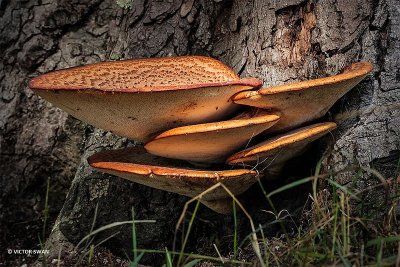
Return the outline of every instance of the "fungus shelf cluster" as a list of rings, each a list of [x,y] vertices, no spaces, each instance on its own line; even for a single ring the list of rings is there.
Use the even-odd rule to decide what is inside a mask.
[[[333,121],[309,125],[314,120],[324,116],[336,101],[357,84],[372,70],[372,65],[365,62],[355,63],[336,76],[261,89],[262,81],[255,78],[241,79],[232,69],[215,59],[197,56],[139,59],[99,63],[55,71],[38,76],[29,82],[29,87],[37,94],[80,120],[127,138],[143,142],[144,146],[99,152],[88,158],[89,164],[95,169],[152,187],[193,197],[221,181],[235,196],[241,194],[260,178],[277,176],[286,160],[301,154],[308,144],[335,129],[336,125]],[[220,187],[201,197],[202,203],[221,214],[231,212],[229,194]]]

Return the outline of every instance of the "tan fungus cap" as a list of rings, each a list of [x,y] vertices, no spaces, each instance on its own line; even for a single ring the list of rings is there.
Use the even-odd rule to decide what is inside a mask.
[[[161,131],[179,126],[220,120],[230,115],[239,107],[231,102],[231,96],[241,91],[259,87],[262,82],[254,78],[241,79],[228,67],[221,62],[212,58],[197,56],[139,59],[99,63],[50,72],[34,78],[29,82],[29,86],[34,92],[75,117],[102,129],[111,131],[121,136],[141,141],[147,141],[153,135]]]
[[[374,68],[369,62],[360,62],[354,63],[345,69],[344,73],[334,76],[282,85],[268,88],[263,88],[256,91],[241,92],[233,97],[235,103],[239,104],[252,106],[269,110],[282,112],[280,121],[268,130],[267,133],[277,132],[281,132],[285,130],[292,129],[305,123],[324,116],[334,103],[362,80]]]
[[[299,155],[303,152],[307,145],[333,130],[336,128],[336,123],[330,122],[323,123],[320,123],[305,127],[274,137],[252,147],[237,153],[228,158],[226,162],[231,165],[238,164],[243,164],[249,166],[255,167],[259,170],[264,171],[264,169],[275,174],[275,170],[279,170],[282,165],[288,160]]]
[[[149,154],[141,147],[133,147],[124,149],[99,152],[88,158],[88,163],[94,168],[103,172],[127,179],[131,181],[155,188],[191,197],[196,196],[217,183],[221,182],[231,190],[235,195],[239,195],[248,189],[251,185],[257,181],[257,172],[246,169],[218,170],[202,170],[190,168],[183,162],[163,158]],[[209,207],[221,213],[230,212],[230,209],[223,212],[221,209],[227,205],[218,203],[220,199],[224,204],[229,196],[221,187],[205,195],[202,199]]]
[[[275,114],[271,114],[260,110],[255,111],[248,111],[237,116],[230,120],[210,123],[185,126],[172,129],[162,133],[146,144],[145,147],[149,153],[169,158],[179,159],[196,162],[213,163],[219,163],[224,162],[227,157],[233,153],[241,149],[254,137],[267,129],[273,125],[279,120],[279,116]]]

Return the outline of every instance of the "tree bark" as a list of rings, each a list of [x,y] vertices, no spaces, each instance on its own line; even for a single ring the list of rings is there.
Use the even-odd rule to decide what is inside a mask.
[[[315,1],[311,0],[267,1],[258,0],[236,1],[189,0],[155,1],[133,0],[129,8],[122,8],[113,0],[81,1],[4,1],[0,2],[0,83],[1,87],[0,110],[1,178],[1,209],[7,210],[0,219],[5,223],[13,214],[13,201],[24,207],[33,207],[26,194],[37,195],[44,187],[34,188],[50,177],[51,183],[64,188],[73,181],[48,243],[75,244],[90,232],[94,218],[96,228],[113,222],[129,220],[133,206],[136,219],[155,219],[158,223],[138,225],[138,242],[140,247],[159,249],[171,246],[175,226],[187,198],[146,187],[93,171],[85,159],[96,151],[133,145],[133,142],[85,125],[34,95],[25,85],[29,78],[46,71],[107,60],[178,55],[205,55],[215,57],[230,66],[242,77],[258,77],[268,86],[336,74],[354,61],[368,61],[374,64],[374,72],[336,104],[326,118],[337,122],[339,126],[333,137],[327,139],[334,147],[324,161],[326,168],[338,170],[354,164],[376,167],[388,177],[394,176],[400,148],[400,92],[399,85],[400,11],[396,0],[337,0]],[[225,237],[231,233],[232,219],[228,216],[217,215],[202,206],[199,217],[209,222],[196,224],[193,233],[193,240],[201,240],[202,244],[190,243],[189,247],[213,252],[211,245],[218,240],[223,243]],[[100,235],[99,241],[117,230],[121,232],[106,244],[109,248],[122,248],[129,252],[131,241],[131,226],[125,226]],[[253,200],[257,205],[248,205],[258,223],[265,223],[268,217],[260,211],[265,203],[257,199],[260,195],[258,185],[243,197],[251,204]],[[293,201],[293,192],[281,196],[279,207],[293,211],[302,206],[308,191],[301,188],[295,191],[297,201]],[[310,171],[318,157],[310,154],[299,176]],[[350,172],[341,176],[344,182],[352,177]],[[241,227],[248,230],[246,220],[241,218]],[[54,202],[49,204],[57,210],[60,205]],[[144,261],[155,262],[155,258],[149,257]],[[324,145],[313,149],[320,153]],[[210,231],[216,235],[210,237]]]

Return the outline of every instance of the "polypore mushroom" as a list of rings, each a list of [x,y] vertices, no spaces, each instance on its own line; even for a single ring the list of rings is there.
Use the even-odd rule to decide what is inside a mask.
[[[278,115],[257,110],[255,111],[247,111],[229,120],[225,121],[185,126],[172,129],[162,133],[146,144],[145,147],[149,153],[169,158],[181,159],[194,162],[213,163],[217,163],[224,162],[227,157],[245,146],[251,139],[276,123],[279,119]]]
[[[288,160],[299,155],[303,152],[307,145],[336,128],[336,123],[330,122],[323,123],[320,123],[305,127],[274,137],[247,149],[239,152],[229,157],[226,162],[231,165],[240,164],[247,166],[255,167],[262,171],[266,171],[273,177],[279,174],[284,163]],[[269,178],[267,174],[265,178]]]
[[[336,127],[336,123],[319,123],[271,138],[264,142],[230,156],[226,162],[232,165],[241,164],[252,169],[219,169],[222,165],[208,169],[195,169],[179,159],[203,163],[223,162],[227,157],[245,145],[258,134],[266,130],[270,133],[289,129],[324,115],[334,102],[354,86],[373,69],[370,63],[353,63],[342,75],[251,91],[260,87],[261,81],[253,78],[241,79],[228,67],[219,61],[207,57],[189,56],[167,58],[141,59],[100,63],[51,72],[32,79],[28,85],[38,94],[74,116],[93,125],[125,137],[146,142],[145,148],[139,147],[100,152],[89,157],[88,162],[95,169],[145,185],[191,197],[197,196],[221,181],[234,195],[239,195],[248,189],[266,169],[269,174],[275,175],[287,160],[300,154],[309,143],[324,135]],[[202,195],[201,202],[217,212],[228,214],[231,210],[230,195],[221,187]],[[248,112],[222,122],[240,107],[236,103],[266,109],[255,113]]]
[[[240,79],[235,72],[219,61],[208,57],[192,56],[181,57],[138,59],[99,63],[55,71],[33,78],[29,83],[29,87],[41,96],[75,117],[105,130],[109,130],[121,136],[141,141],[147,141],[152,135],[165,130],[179,126],[220,120],[227,117],[239,107],[231,101],[231,96],[241,91],[259,87],[262,82],[254,78]]]
[[[277,124],[268,129],[268,133],[279,132],[290,129],[303,124],[306,122],[322,117],[332,107],[334,103],[362,80],[373,68],[372,64],[365,62],[355,63],[346,68],[343,73],[335,76],[300,82],[267,88],[263,88],[256,91],[241,92],[233,97],[235,103],[252,106],[269,110],[281,112],[281,118]]]
[[[194,197],[219,182],[223,183],[233,194],[238,195],[247,190],[257,179],[257,171],[246,169],[216,170],[202,170],[190,168],[181,162],[160,157],[149,154],[141,147],[123,149],[98,152],[88,158],[88,163],[95,169],[145,185],[155,188],[180,194],[185,196]],[[229,213],[231,210],[230,201],[225,200],[230,196],[221,186],[202,197],[201,202],[210,208],[220,213]]]

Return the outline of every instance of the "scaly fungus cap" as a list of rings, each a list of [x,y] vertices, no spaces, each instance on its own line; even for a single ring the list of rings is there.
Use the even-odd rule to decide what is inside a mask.
[[[121,136],[141,141],[145,141],[158,132],[178,126],[219,120],[230,115],[237,107],[230,99],[232,95],[241,91],[259,87],[262,82],[255,78],[241,79],[228,67],[221,62],[212,58],[197,56],[139,59],[99,63],[50,72],[34,78],[29,82],[29,86],[36,93],[72,115],[97,127],[112,131]]]

